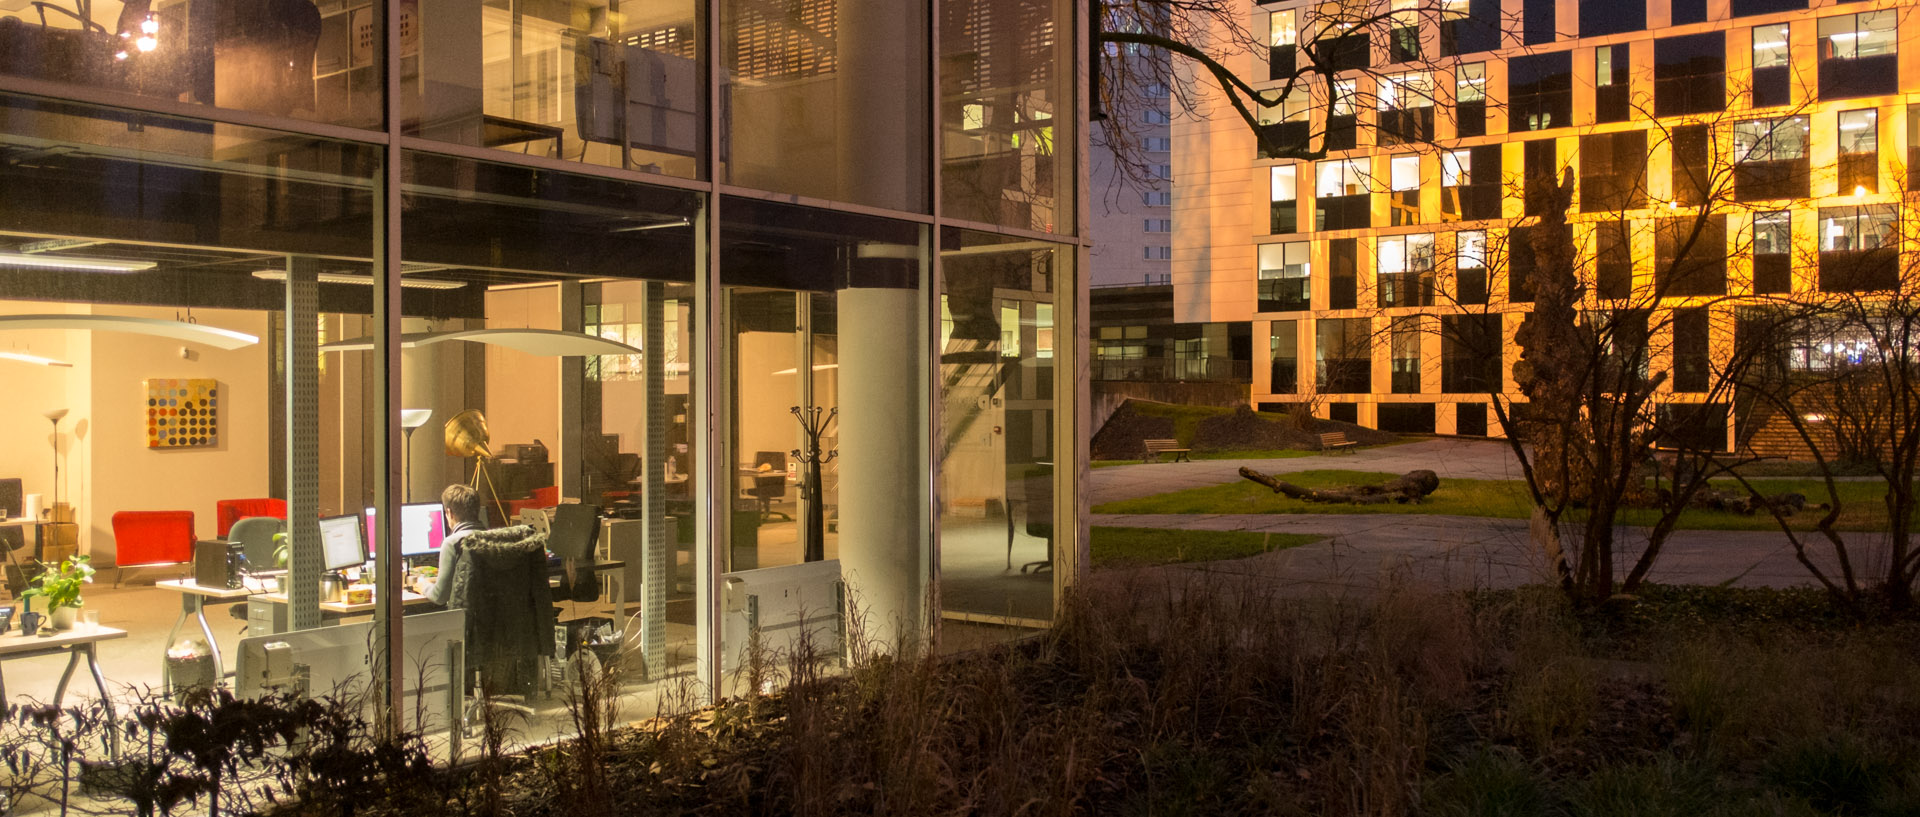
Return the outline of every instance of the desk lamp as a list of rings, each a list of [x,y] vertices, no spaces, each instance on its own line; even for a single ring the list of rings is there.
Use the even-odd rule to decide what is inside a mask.
[[[59,423],[70,411],[65,408],[46,410],[42,415],[51,421],[53,429],[52,446],[54,472],[53,477],[53,497],[52,512],[57,513],[60,493],[59,473],[58,436]]]
[[[410,470],[411,466],[411,458],[410,447],[412,434],[429,420],[432,414],[432,409],[402,409],[401,414],[401,424],[404,430],[405,440],[403,454],[405,465],[403,477],[405,484],[403,495],[404,501],[410,502],[411,486]]]

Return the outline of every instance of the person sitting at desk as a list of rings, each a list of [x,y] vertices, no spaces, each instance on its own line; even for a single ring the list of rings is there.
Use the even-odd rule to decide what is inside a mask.
[[[483,512],[481,498],[473,488],[463,484],[454,484],[443,490],[441,502],[450,530],[444,538],[440,549],[438,569],[434,580],[422,588],[422,592],[434,605],[450,606],[452,579],[466,554],[461,541],[471,534],[483,530],[481,522]]]

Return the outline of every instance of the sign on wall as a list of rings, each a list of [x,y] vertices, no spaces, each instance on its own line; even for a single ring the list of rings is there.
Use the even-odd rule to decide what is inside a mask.
[[[148,449],[160,449],[216,446],[218,431],[218,381],[210,378],[176,379],[149,378],[143,381],[146,392],[146,436]]]

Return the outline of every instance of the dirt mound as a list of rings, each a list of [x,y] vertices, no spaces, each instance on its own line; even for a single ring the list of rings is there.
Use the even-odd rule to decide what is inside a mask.
[[[1193,449],[1206,451],[1223,450],[1298,449],[1315,450],[1319,448],[1319,434],[1345,431],[1351,439],[1363,445],[1379,444],[1396,440],[1396,435],[1347,423],[1321,419],[1314,420],[1312,430],[1303,430],[1289,419],[1269,419],[1242,405],[1230,413],[1204,419],[1198,423],[1192,443]]]
[[[1133,401],[1129,400],[1119,407],[1090,442],[1090,452],[1093,459],[1137,459],[1143,456],[1145,439],[1167,439],[1176,437],[1173,418],[1147,415],[1137,412]]]

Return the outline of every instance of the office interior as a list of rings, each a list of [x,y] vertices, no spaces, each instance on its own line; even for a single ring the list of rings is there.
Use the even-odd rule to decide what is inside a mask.
[[[1044,627],[1061,583],[1054,568],[1057,409],[1069,388],[1054,378],[1057,292],[1072,280],[1070,245],[744,196],[728,197],[710,234],[711,191],[642,179],[698,179],[713,165],[743,183],[828,185],[803,191],[883,209],[925,200],[925,171],[883,172],[872,143],[773,138],[774,129],[732,128],[722,157],[706,157],[705,79],[691,1],[620,8],[598,3],[419,3],[415,40],[401,35],[407,134],[468,150],[399,150],[400,212],[385,211],[386,149],[367,142],[0,91],[0,377],[15,397],[0,403],[0,477],[23,485],[7,557],[15,567],[79,552],[104,569],[86,603],[130,638],[101,648],[111,683],[162,687],[172,681],[165,653],[193,654],[197,623],[168,632],[185,599],[165,582],[195,580],[194,545],[229,541],[242,518],[274,518],[289,538],[284,566],[271,548],[241,543],[251,571],[286,574],[282,608],[251,598],[203,602],[220,661],[212,681],[238,683],[240,638],[367,621],[372,613],[318,610],[337,584],[323,541],[382,501],[381,447],[395,447],[398,502],[431,506],[450,483],[476,486],[493,527],[587,505],[596,521],[591,578],[556,598],[557,618],[614,635],[631,690],[683,678],[725,687],[757,625],[743,600],[755,586],[802,588],[804,607],[860,606],[867,638],[923,638],[935,624]],[[375,6],[273,1],[221,24],[266,32],[212,49],[175,46],[202,34],[192,4],[95,1],[89,14],[114,32],[157,20],[159,45],[104,57],[112,90],[353,129],[382,126]],[[730,80],[730,115],[743,117],[878,92],[877,72],[864,79]],[[89,25],[0,12],[0,44],[0,74],[36,76]],[[599,42],[655,71],[648,92],[609,112]],[[397,375],[381,354],[374,291],[400,277]],[[393,378],[395,418],[380,417],[377,393]],[[777,570],[831,563],[831,573],[786,579]],[[509,155],[564,159],[573,170],[506,160]],[[389,270],[382,253],[397,228],[400,266]],[[432,552],[406,556],[409,569],[436,565]],[[395,580],[362,572],[347,589]],[[423,574],[407,570],[408,611]],[[487,457],[470,446],[483,418]],[[9,693],[46,695],[12,677]],[[849,171],[809,173],[829,158]],[[185,559],[177,531],[190,513]]]

